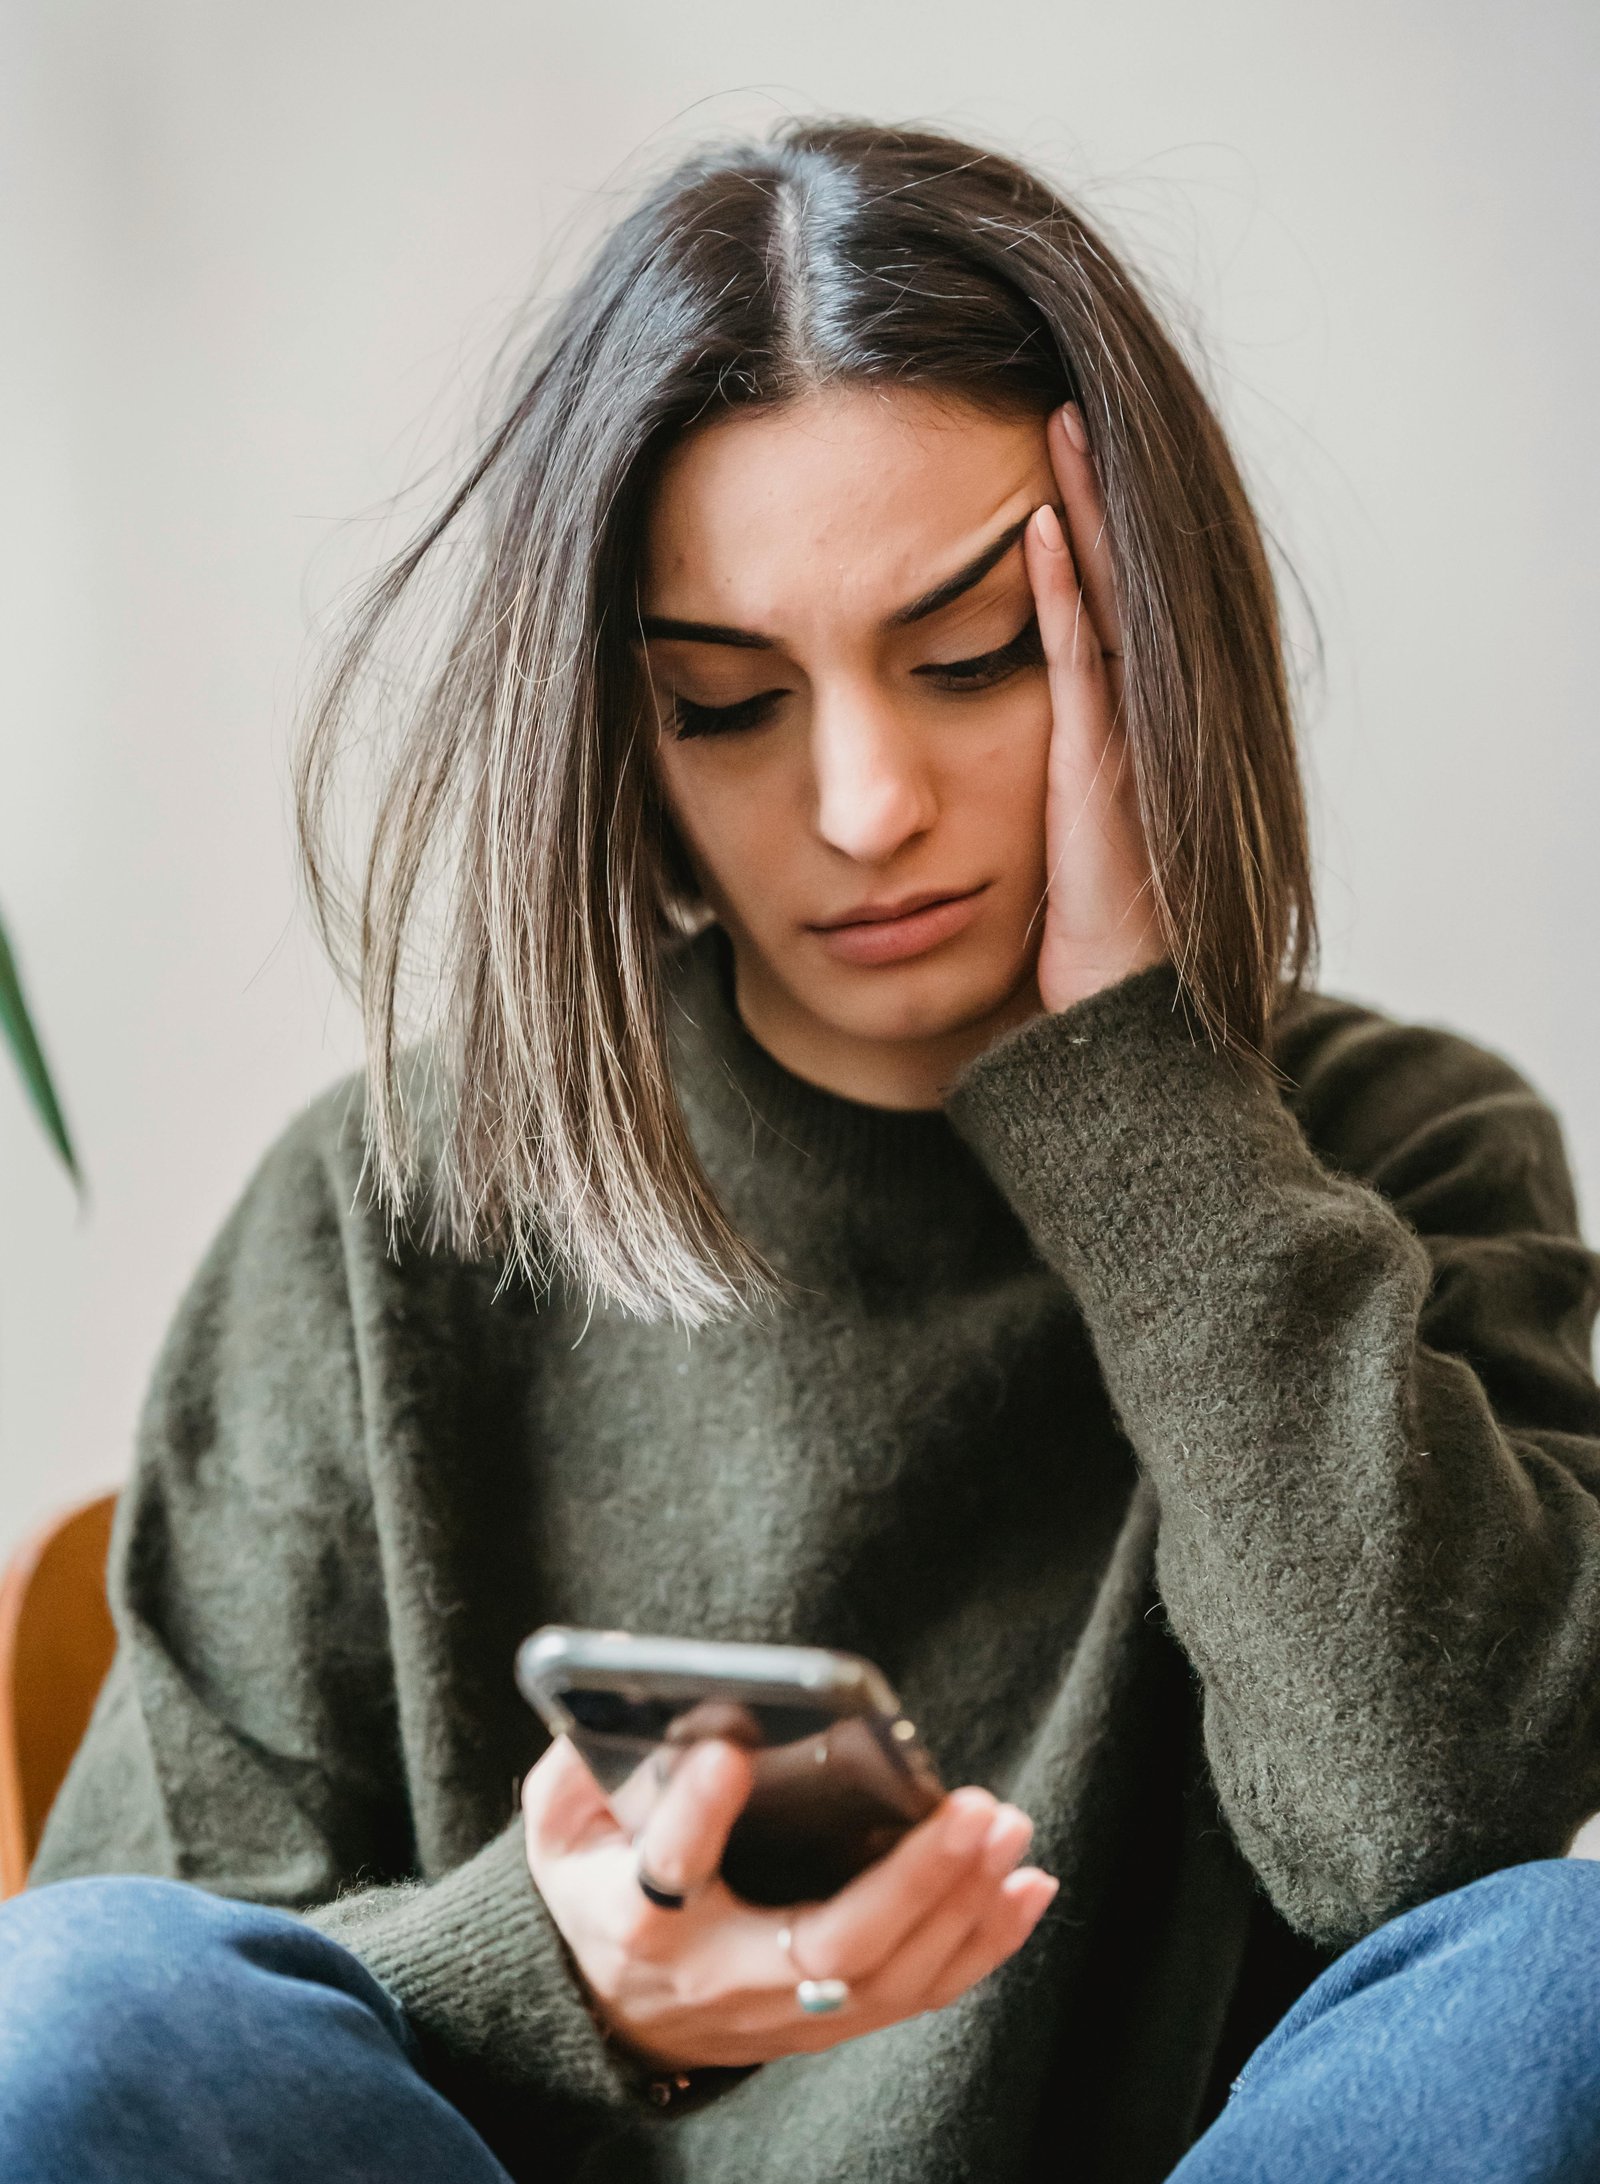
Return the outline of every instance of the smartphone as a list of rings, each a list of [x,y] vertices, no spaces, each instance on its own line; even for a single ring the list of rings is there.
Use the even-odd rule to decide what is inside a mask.
[[[697,1740],[717,1735],[745,1747],[754,1757],[754,1787],[729,1836],[720,1870],[727,1887],[753,1905],[778,1906],[825,1899],[883,1855],[938,1804],[944,1793],[935,1767],[882,1671],[861,1656],[814,1648],[676,1639],[548,1625],[526,1638],[515,1657],[518,1687],[555,1736],[566,1735],[581,1754],[625,1829],[636,1839],[678,1762]]]

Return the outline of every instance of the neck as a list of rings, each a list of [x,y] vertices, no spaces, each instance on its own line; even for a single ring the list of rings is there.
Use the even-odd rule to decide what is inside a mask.
[[[936,1035],[893,1040],[860,1037],[811,1015],[736,944],[734,948],[736,1008],[747,1031],[766,1052],[792,1074],[837,1096],[874,1107],[902,1110],[936,1110],[964,1066],[1008,1031],[1038,1014],[1042,1006],[1032,971],[998,1007],[977,1019]]]

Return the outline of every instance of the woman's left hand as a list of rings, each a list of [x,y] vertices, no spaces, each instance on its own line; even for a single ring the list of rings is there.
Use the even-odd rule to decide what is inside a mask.
[[[1066,531],[1050,505],[1038,509],[1025,534],[1025,556],[1048,668],[1053,714],[1046,806],[1047,903],[1036,976],[1043,1008],[1056,1013],[1167,956],[1156,919],[1151,874],[1122,721],[1122,639],[1099,487],[1075,406],[1052,413],[1047,428],[1051,459],[1066,515]]]

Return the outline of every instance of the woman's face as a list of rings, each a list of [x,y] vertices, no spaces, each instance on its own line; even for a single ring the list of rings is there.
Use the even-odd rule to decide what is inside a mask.
[[[734,944],[739,1010],[752,1033],[786,1065],[836,1091],[888,1105],[931,1106],[965,1057],[1038,1006],[1033,977],[1044,891],[1044,814],[1051,708],[1019,533],[1040,502],[1060,503],[1041,417],[1003,418],[928,391],[852,386],[722,420],[687,434],[669,456],[650,512],[642,587],[647,662],[661,725],[655,758],[662,787],[711,906]]]

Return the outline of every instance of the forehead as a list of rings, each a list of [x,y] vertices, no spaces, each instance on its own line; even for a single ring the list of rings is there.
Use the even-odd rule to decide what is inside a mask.
[[[881,620],[977,553],[1000,530],[1055,493],[1042,417],[998,416],[964,400],[923,390],[855,386],[812,392],[778,408],[743,412],[692,431],[671,451],[660,476],[647,523],[641,590],[645,612],[770,629],[798,626],[819,615]]]

